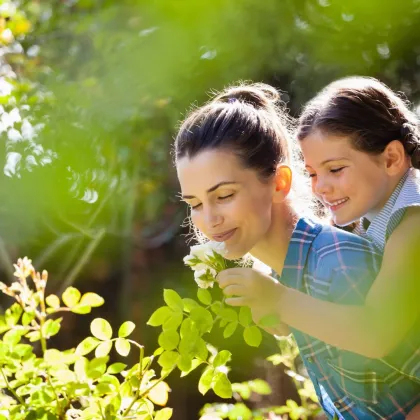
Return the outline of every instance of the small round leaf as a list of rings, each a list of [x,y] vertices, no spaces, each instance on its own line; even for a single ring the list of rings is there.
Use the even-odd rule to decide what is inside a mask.
[[[134,323],[130,321],[125,321],[120,327],[118,333],[118,337],[124,338],[125,337],[129,336],[135,328],[135,324]]]
[[[90,328],[93,336],[101,340],[110,340],[112,337],[112,328],[108,321],[102,318],[97,318],[92,321],[91,326]]]

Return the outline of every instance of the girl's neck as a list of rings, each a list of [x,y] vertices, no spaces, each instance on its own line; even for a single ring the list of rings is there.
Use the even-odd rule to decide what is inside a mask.
[[[371,222],[380,212],[385,206],[397,187],[399,183],[404,176],[410,169],[410,167],[406,168],[403,168],[399,174],[392,178],[390,180],[386,193],[377,207],[373,209],[363,216],[365,218]]]
[[[263,239],[257,243],[250,253],[256,258],[276,271],[276,273],[281,274],[292,234],[299,217],[287,202],[284,202],[280,204],[273,205],[272,214],[272,220],[271,225],[267,233]]]

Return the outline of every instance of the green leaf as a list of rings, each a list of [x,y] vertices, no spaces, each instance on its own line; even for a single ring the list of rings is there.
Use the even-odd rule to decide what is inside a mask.
[[[158,363],[162,368],[166,369],[170,369],[174,367],[177,363],[178,360],[180,356],[178,352],[172,351],[165,351],[159,356]]]
[[[213,326],[213,318],[211,312],[202,307],[199,307],[192,309],[190,313],[190,317],[195,323],[197,327],[201,333],[202,334],[206,332],[210,332]]]
[[[212,297],[210,292],[206,289],[203,289],[199,288],[197,292],[197,297],[199,300],[201,302],[206,305],[210,305],[212,301]]]
[[[219,314],[223,307],[223,306],[222,302],[218,301],[215,301],[211,306],[211,310],[217,315]]]
[[[249,307],[244,306],[240,308],[239,315],[239,321],[242,326],[246,327],[250,325],[252,321],[252,316],[251,311]]]
[[[262,335],[260,329],[256,326],[245,327],[243,334],[243,337],[246,343],[250,346],[255,347],[259,347],[260,344],[262,340]]]
[[[134,323],[130,321],[125,321],[120,327],[118,333],[118,337],[122,338],[127,337],[132,333],[135,328],[135,324]]]
[[[174,350],[178,345],[180,338],[178,332],[174,330],[169,330],[161,333],[158,339],[158,342],[161,347],[166,350]]]
[[[165,306],[158,308],[151,316],[147,322],[147,325],[154,326],[154,327],[162,325],[162,324],[172,316],[173,312],[168,306]]]
[[[233,322],[238,321],[238,316],[235,310],[231,308],[225,308],[220,311],[219,315],[222,320],[229,322]]]
[[[17,303],[13,303],[5,312],[5,321],[8,326],[11,327],[15,326],[19,320],[20,317],[23,311],[22,307]]]
[[[100,296],[99,295],[94,293],[88,292],[83,295],[79,303],[80,305],[84,306],[84,305],[92,307],[98,307],[103,305],[104,303],[104,299]]]
[[[191,370],[192,366],[192,360],[193,360],[192,356],[183,354],[182,353],[178,360],[177,365],[181,372],[188,372]]]
[[[115,348],[118,353],[122,356],[126,357],[130,353],[131,345],[129,341],[124,338],[118,338],[115,343]]]
[[[222,398],[231,398],[232,396],[232,386],[226,374],[222,372],[218,372],[215,376],[212,388],[213,388],[215,394]]]
[[[55,377],[60,381],[66,383],[66,384],[70,382],[76,382],[77,379],[75,373],[69,370],[60,370],[54,372],[53,375]]]
[[[90,328],[92,333],[92,335],[101,340],[110,340],[112,337],[112,328],[108,321],[102,318],[97,318],[92,321]]]
[[[22,324],[23,326],[27,326],[34,320],[35,316],[35,311],[31,310],[29,310],[25,312],[22,317]]]
[[[87,378],[87,374],[88,364],[89,363],[88,359],[84,357],[81,357],[75,362],[74,367],[74,371],[79,381],[83,381]]]
[[[179,295],[178,293],[171,289],[164,289],[164,300],[167,305],[172,309],[175,311],[179,311],[178,312],[183,310],[183,303],[182,299]]]
[[[57,318],[59,319],[52,320],[50,319],[46,321],[42,328],[42,333],[45,338],[48,338],[52,336],[57,334],[59,332],[61,325],[62,318]]]
[[[190,312],[193,308],[199,306],[199,305],[195,300],[188,298],[183,298],[184,309],[186,312]]]
[[[180,376],[181,377],[183,377],[187,375],[194,370],[201,364],[203,363],[203,361],[198,359],[192,359],[192,361],[191,366],[189,370],[183,370]],[[181,357],[183,357],[182,355]]]
[[[13,329],[14,330],[10,330],[4,334],[3,339],[4,343],[9,344],[7,345],[13,346],[18,345],[16,344],[20,342],[22,335],[26,334],[27,329],[23,330]]]
[[[207,346],[205,341],[201,338],[199,338],[195,343],[193,351],[195,356],[200,359],[204,361],[207,360],[208,352]]]
[[[53,307],[51,308],[58,309],[60,306],[60,301],[59,297],[53,294],[52,294],[48,296],[47,296],[45,300],[48,306]]]
[[[256,393],[260,395],[270,395],[272,391],[270,385],[265,381],[261,379],[256,379],[248,382],[249,385],[251,390]]]
[[[228,324],[225,328],[223,334],[224,338],[228,338],[233,335],[238,325],[238,322],[235,321]]]
[[[213,362],[213,365],[216,369],[216,367],[223,366],[230,360],[232,355],[230,351],[226,350],[221,350],[216,356]]]
[[[40,340],[41,336],[40,331],[32,331],[25,335],[25,337],[29,339],[30,342],[34,342]]]
[[[98,357],[103,357],[107,355],[108,355],[112,348],[112,341],[105,341],[100,344],[97,347],[95,351],[95,357],[100,358]]]
[[[172,417],[173,411],[173,409],[171,408],[166,407],[156,412],[154,419],[155,420],[168,420]]]
[[[81,294],[79,290],[73,287],[69,287],[63,292],[62,297],[62,299],[65,305],[70,308],[76,305],[79,301],[81,297]]]
[[[78,304],[71,308],[71,312],[78,314],[87,314],[91,312],[91,306]]]
[[[105,357],[95,358],[89,362],[87,372],[87,376],[92,379],[97,379],[99,378],[105,373],[106,369],[106,365],[109,359],[109,356],[103,356]]]
[[[199,392],[203,395],[205,395],[211,387],[212,382],[214,374],[214,368],[210,367],[209,367],[205,369],[200,378],[198,386]]]
[[[178,313],[173,312],[172,316],[163,323],[162,328],[164,331],[171,330],[176,330],[182,322],[183,318],[183,314],[182,312],[178,312]]]
[[[93,337],[87,337],[77,346],[76,350],[76,354],[79,355],[83,356],[89,353],[93,350],[99,345],[101,341]]]
[[[260,319],[258,323],[258,325],[262,327],[266,327],[270,328],[275,327],[279,325],[281,321],[280,322],[280,317],[276,314],[268,314]]]
[[[109,374],[117,374],[123,371],[127,366],[127,365],[123,363],[118,362],[113,364],[108,367],[107,372]]]

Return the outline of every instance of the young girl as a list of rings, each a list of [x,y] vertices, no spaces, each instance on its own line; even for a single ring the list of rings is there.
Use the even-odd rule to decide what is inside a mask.
[[[292,173],[288,164],[291,160],[290,145],[284,123],[284,113],[274,105],[279,96],[275,90],[265,85],[253,85],[229,89],[217,96],[208,104],[192,112],[181,126],[175,142],[176,165],[183,198],[191,207],[191,217],[195,227],[210,239],[225,242],[229,258],[236,259],[249,253],[281,274],[282,284],[251,269],[231,269],[219,274],[219,282],[227,294],[236,296],[229,303],[249,305],[253,310],[255,319],[276,312],[284,295],[291,291],[320,303],[324,300],[352,305],[362,305],[377,273],[380,261],[377,250],[366,240],[328,225],[323,226],[301,216],[290,194]],[[420,400],[420,384],[385,362],[338,349],[297,329],[293,329],[304,363],[313,382],[321,404],[328,415],[348,419],[402,419]],[[290,310],[299,321],[299,307],[291,307]],[[324,325],[335,321],[323,318]],[[393,387],[388,384],[387,379],[393,380]]]

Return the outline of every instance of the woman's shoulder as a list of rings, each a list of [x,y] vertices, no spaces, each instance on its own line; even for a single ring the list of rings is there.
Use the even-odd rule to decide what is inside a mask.
[[[375,244],[367,239],[354,234],[334,226],[323,225],[313,244],[313,252],[316,254],[317,266],[324,265],[331,266],[334,270],[343,267],[360,267],[360,269],[375,267],[380,264],[382,254]]]

